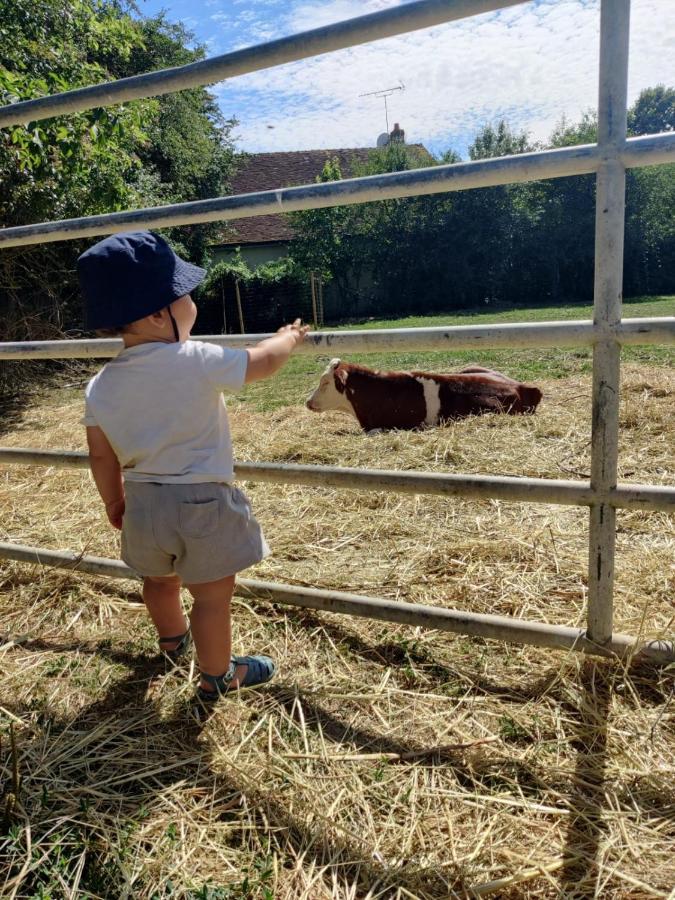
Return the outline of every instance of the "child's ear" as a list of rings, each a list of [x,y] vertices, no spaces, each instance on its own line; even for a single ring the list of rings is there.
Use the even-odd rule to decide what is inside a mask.
[[[164,308],[153,313],[146,317],[143,321],[147,322],[148,325],[155,328],[161,328],[164,326],[166,318]]]

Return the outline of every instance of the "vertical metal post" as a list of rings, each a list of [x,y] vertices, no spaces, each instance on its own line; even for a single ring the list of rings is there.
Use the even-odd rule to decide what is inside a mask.
[[[601,10],[598,128],[598,143],[601,160],[597,175],[596,202],[594,321],[597,331],[593,357],[592,438],[591,485],[594,490],[605,492],[616,486],[618,457],[620,370],[620,346],[611,329],[621,321],[625,199],[625,168],[619,156],[625,144],[627,123],[627,86],[630,0],[602,0]],[[607,503],[598,503],[590,508],[588,633],[590,640],[603,644],[611,638],[613,623],[613,592],[615,541],[615,509]]]
[[[318,320],[317,301],[317,295],[315,277],[314,272],[310,272],[310,282],[311,296],[313,320],[314,327],[318,330],[319,324]]]

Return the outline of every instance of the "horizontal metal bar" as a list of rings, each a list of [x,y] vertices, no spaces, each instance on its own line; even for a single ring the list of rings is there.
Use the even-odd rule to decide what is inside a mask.
[[[19,465],[35,465],[62,468],[68,468],[85,469],[89,468],[88,456],[87,452],[81,451],[53,450],[39,450],[32,448],[0,448],[0,463]]]
[[[675,317],[622,319],[618,326],[605,327],[601,324],[597,325],[598,339],[607,337],[609,335],[619,341],[622,346],[631,346],[649,344],[670,344],[675,343]]]
[[[628,168],[651,166],[671,163],[675,161],[675,132],[664,132],[627,139],[618,155],[619,160]],[[600,156],[604,158],[604,152],[599,150]]]
[[[412,494],[434,495],[475,499],[495,499],[585,506],[595,501],[588,485],[571,481],[538,479],[503,476],[478,476],[474,475],[367,469],[350,467],[316,466],[282,463],[236,463],[235,475],[242,480],[257,482],[279,482],[312,486]],[[0,450],[0,462],[4,461]]]
[[[421,0],[311,30],[179,67],[156,71],[32,100],[24,101],[0,108],[0,128],[116,103],[164,94],[192,87],[215,83],[225,79],[373,41],[521,4],[526,0]]]
[[[9,228],[0,231],[0,248],[96,236],[138,228],[162,228],[186,224],[216,221],[232,221],[247,217],[337,206],[496,185],[591,173],[596,170],[598,157],[595,144],[505,157],[348,179],[182,203]]]
[[[513,348],[567,348],[592,345],[596,340],[606,337],[609,332],[596,328],[591,320],[570,320],[565,321],[495,324],[476,326],[451,326],[426,328],[349,330],[330,332],[310,332],[303,343],[293,352],[306,355],[332,355],[394,351],[435,351],[508,347]],[[72,340],[17,342],[0,343],[0,360],[114,358],[123,347],[122,339],[83,339]],[[647,344],[675,344],[675,317],[655,317],[651,318],[625,319],[611,330],[610,335],[624,345]],[[273,333],[259,334],[197,336],[193,339],[233,348],[249,349]]]
[[[0,248],[27,245],[103,235],[141,227],[156,228],[215,221],[234,221],[241,218],[431,194],[591,173],[595,172],[600,161],[596,144],[579,146],[463,163],[369,176],[171,205],[0,229]],[[634,164],[642,166],[658,162],[675,162],[675,132],[631,140],[626,143],[626,158],[636,159]]]
[[[333,613],[392,622],[429,629],[565,650],[573,650],[604,657],[625,659],[631,657],[660,664],[672,661],[675,656],[672,642],[660,639],[641,646],[630,636],[615,633],[607,644],[600,646],[588,640],[584,630],[495,615],[488,615],[357,595],[243,578],[237,578],[237,588],[270,602]],[[121,561],[2,542],[0,546],[0,558],[76,570],[83,573],[122,579],[140,579],[137,574]]]
[[[435,495],[476,499],[500,499],[506,501],[585,506],[606,502],[615,507],[648,511],[675,509],[675,487],[640,484],[625,484],[617,486],[602,497],[592,491],[588,481],[576,481],[503,476],[492,476],[401,471],[259,462],[235,462],[235,476],[241,481],[266,482],[372,491],[389,491],[393,493]],[[51,466],[61,468],[88,468],[88,457],[86,451],[40,450],[29,448],[0,448],[0,464]]]

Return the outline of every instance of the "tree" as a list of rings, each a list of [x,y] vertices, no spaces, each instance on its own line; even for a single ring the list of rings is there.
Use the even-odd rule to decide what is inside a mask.
[[[431,195],[387,200],[354,207],[351,233],[358,236],[357,254],[360,261],[360,272],[363,280],[367,280],[370,292],[378,297],[382,313],[394,314],[406,303],[411,312],[425,309],[430,301],[428,294],[429,286],[437,281],[435,274],[437,261],[425,253],[426,235],[434,228],[441,206],[447,204],[447,198]],[[365,165],[355,167],[354,175],[366,176],[431,167],[436,161],[424,150],[418,147],[393,141],[385,147],[371,151]]]
[[[411,280],[424,278],[424,259],[420,256],[415,237],[421,232],[417,218],[422,207],[429,208],[429,198],[411,198],[291,213],[289,217],[297,236],[291,247],[292,257],[307,270],[319,272],[325,280],[335,280],[340,293],[345,314],[358,312],[359,301],[366,297],[378,296],[383,312],[397,310],[401,295],[408,291]],[[354,166],[353,176],[367,176],[431,165],[434,161],[427,153],[413,146],[393,143],[384,148],[372,151],[364,164]],[[316,181],[338,180],[343,177],[337,160],[329,160]]]
[[[596,110],[587,110],[582,113],[582,119],[577,123],[570,123],[564,115],[556,125],[547,145],[553,148],[559,148],[584,144],[592,144],[597,142],[598,124]]]
[[[292,257],[308,271],[314,271],[327,281],[338,277],[342,289],[346,289],[351,251],[351,232],[350,225],[354,217],[353,209],[345,206],[294,212],[289,214],[288,218],[298,236],[292,247]],[[338,158],[333,158],[326,161],[322,170],[315,178],[315,183],[328,183],[342,180],[342,172]]]
[[[671,131],[675,130],[675,89],[660,84],[655,87],[643,90],[628,112],[628,130],[630,135],[641,135]]]
[[[461,156],[458,152],[451,148],[442,153],[440,160],[440,164],[446,165],[450,164],[454,164],[462,162]]]
[[[54,118],[1,130],[0,137],[0,215],[7,226],[120,209],[142,197],[136,188],[140,165],[134,150],[146,137],[141,123],[156,112],[154,101],[142,101],[138,104],[93,110],[73,116]],[[0,56],[0,101],[4,104],[105,80],[106,71],[95,58],[98,52],[116,52],[127,57],[140,38],[130,19],[104,3],[98,12],[90,1],[77,0],[67,5],[51,0],[36,5],[28,0],[0,0],[1,43]],[[4,332],[9,336],[40,336],[69,322],[69,306],[75,306],[74,250],[58,244],[5,250],[0,255],[0,299]]]
[[[625,247],[625,291],[632,293],[654,293],[675,291],[675,165],[634,168],[627,172],[626,238]],[[628,112],[628,129],[631,136],[671,131],[675,128],[675,89],[657,85],[656,87],[643,90]]]
[[[203,88],[194,88],[158,97],[158,113],[147,125],[148,140],[139,146],[137,153],[144,170],[156,173],[165,203],[204,199],[227,193],[230,178],[235,166],[234,147],[230,136],[236,120],[224,118],[214,98]],[[204,47],[191,48],[192,36],[181,24],[168,22],[163,13],[155,17],[141,19],[138,23],[142,41],[132,49],[128,59],[116,58],[109,62],[115,78],[142,72],[188,64],[204,57]],[[210,246],[223,231],[220,222],[171,229],[170,236],[196,262],[202,264],[206,262]]]
[[[473,160],[520,154],[535,148],[529,143],[527,132],[517,133],[513,132],[507,122],[503,119],[498,122],[496,127],[491,124],[484,124],[469,148],[469,157]]]
[[[336,278],[344,298],[350,287],[363,312],[426,312],[481,306],[487,303],[533,304],[592,300],[594,278],[595,176],[586,175],[395,200],[299,214],[294,221],[300,242],[292,251],[306,265],[313,265]],[[675,166],[657,166],[627,172],[625,292],[675,291]],[[468,150],[471,161],[535,150],[527,135],[502,122],[482,126]],[[675,91],[661,87],[643,92],[629,112],[631,127],[661,130],[668,128]],[[589,109],[575,123],[562,119],[554,129],[547,146],[557,148],[597,142],[597,114]],[[359,174],[404,170],[422,164],[412,156],[413,148],[396,145],[374,152]],[[460,161],[451,149],[440,158],[442,163]],[[349,312],[359,307],[355,300]]]
[[[174,97],[142,100],[13,127],[0,131],[0,214],[4,225],[16,225],[189,199],[224,191],[233,157],[229,128],[206,91],[199,89]],[[161,17],[145,19],[132,16],[133,5],[112,0],[40,0],[0,0],[0,103],[5,104],[199,58],[203,51],[186,47],[190,36],[180,27],[169,26]],[[79,291],[75,274],[75,259],[84,246],[80,241],[4,250],[0,255],[0,310],[5,337],[43,337],[81,322]],[[202,261],[208,231],[197,228],[171,231],[196,262]]]
[[[510,299],[515,247],[522,240],[523,218],[522,204],[518,203],[519,186],[506,185],[458,193],[452,209],[452,220],[449,232],[452,236],[452,245],[444,248],[446,258],[452,259],[452,271],[448,271],[448,284],[446,290],[449,294],[462,297],[462,304],[503,302]],[[514,131],[505,120],[500,120],[497,125],[487,124],[482,126],[468,150],[470,159],[475,160],[521,154],[535,149],[529,140],[527,133]],[[461,271],[461,280],[457,277]]]
[[[591,301],[593,293],[595,206],[595,178],[592,174],[554,179],[522,187],[531,191],[529,207],[537,222],[522,253],[522,266],[528,266],[540,300]],[[548,143],[551,148],[561,148],[597,142],[597,116],[594,110],[586,110],[577,123],[570,123],[564,116],[555,126]]]

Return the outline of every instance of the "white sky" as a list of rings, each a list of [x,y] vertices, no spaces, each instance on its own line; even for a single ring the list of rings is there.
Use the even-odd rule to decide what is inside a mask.
[[[334,147],[373,146],[377,135],[385,129],[383,100],[359,95],[403,83],[406,88],[388,99],[390,129],[396,121],[405,129],[407,142],[421,142],[436,154],[453,147],[465,155],[467,145],[483,123],[505,117],[514,128],[527,130],[533,140],[545,139],[563,114],[575,121],[585,109],[596,107],[599,28],[599,0],[534,0],[506,10],[239,77],[214,88],[225,116],[238,118],[237,146],[250,152]],[[208,49],[209,56],[356,16],[401,5],[395,0],[145,0],[140,9],[149,15],[164,7],[169,19],[182,21]],[[675,87],[675,0],[633,0],[631,16],[631,58],[629,76],[629,104],[643,88],[662,83]]]

